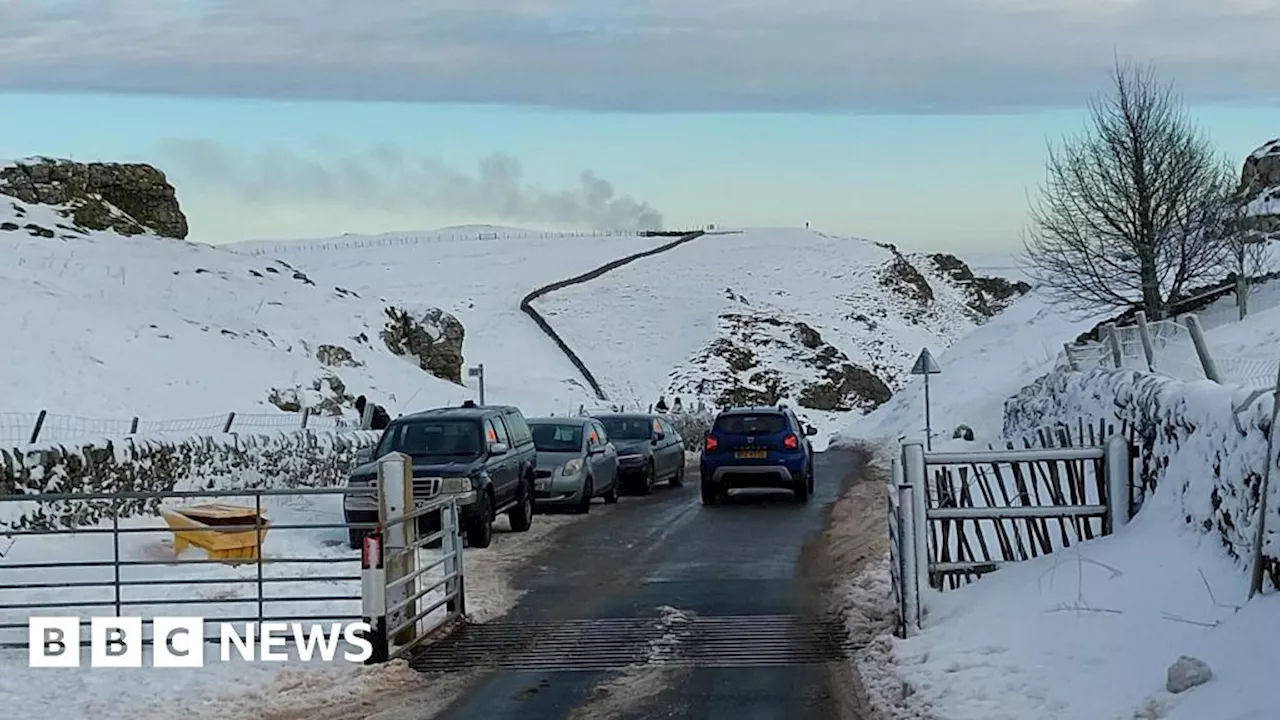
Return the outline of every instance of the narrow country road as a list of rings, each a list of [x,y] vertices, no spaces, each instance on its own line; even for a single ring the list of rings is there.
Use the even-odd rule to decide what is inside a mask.
[[[736,497],[722,507],[701,507],[693,474],[683,488],[658,490],[648,498],[630,498],[618,511],[568,529],[559,543],[516,580],[530,590],[518,607],[500,621],[470,626],[414,659],[413,666],[427,673],[482,669],[484,674],[435,719],[440,720],[638,720],[685,718],[703,720],[861,720],[842,626],[826,613],[823,532],[835,501],[862,470],[859,456],[831,451],[816,457],[816,492],[808,505],[795,505],[787,493]]]

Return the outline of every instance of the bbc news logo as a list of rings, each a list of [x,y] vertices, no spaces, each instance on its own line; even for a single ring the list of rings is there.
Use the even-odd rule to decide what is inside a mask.
[[[369,638],[370,625],[364,622],[336,623],[263,622],[239,624],[219,623],[218,656],[223,663],[235,657],[248,661],[283,662],[293,659],[287,647],[292,640],[298,660],[309,661],[317,657],[324,662],[333,662],[340,657],[346,662],[363,663],[373,655],[373,645]],[[88,636],[90,667],[138,668],[144,665],[143,617],[91,617]],[[153,641],[150,645],[150,667],[179,668],[204,667],[206,661],[205,620],[199,617],[156,617],[151,620]],[[50,617],[29,618],[29,666],[52,668],[80,667],[83,642],[80,617]],[[344,642],[347,647],[339,654],[339,648]]]

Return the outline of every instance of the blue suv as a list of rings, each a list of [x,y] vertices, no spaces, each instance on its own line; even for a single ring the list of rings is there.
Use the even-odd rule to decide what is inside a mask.
[[[701,497],[703,505],[715,505],[726,499],[729,489],[744,488],[780,488],[792,491],[796,502],[807,502],[814,489],[813,452],[809,437],[816,434],[816,429],[802,423],[786,405],[734,408],[719,413],[705,439],[700,462],[701,478]]]

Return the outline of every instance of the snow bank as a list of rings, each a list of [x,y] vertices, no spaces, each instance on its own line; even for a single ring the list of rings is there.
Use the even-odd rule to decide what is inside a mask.
[[[1100,318],[1070,319],[1051,307],[1045,296],[1034,290],[985,323],[934,354],[943,373],[930,377],[930,396],[935,440],[947,440],[959,425],[966,424],[975,431],[975,440],[984,445],[1001,437],[1004,402],[1034,378],[1053,370],[1063,342],[1091,328]],[[924,383],[921,377],[914,376],[887,402],[868,415],[854,418],[838,435],[838,442],[849,443],[865,440],[895,446],[901,436],[924,436]]]
[[[1168,720],[1262,720],[1275,701],[1256,691],[1280,658],[1273,639],[1280,628],[1280,597],[1263,598],[1236,612],[1247,594],[1247,578],[1225,561],[1220,546],[1181,521],[1176,493],[1160,492],[1132,522],[1117,534],[1003,569],[960,590],[931,597],[927,632],[907,640],[883,637],[876,641],[897,664],[896,675],[911,691],[888,710],[888,717],[931,717],[949,720],[1120,720],[1164,718]],[[1167,667],[1183,654],[1207,660],[1218,678],[1202,687],[1174,697],[1163,690]]]
[[[1096,720],[1100,719],[1251,720],[1273,717],[1273,701],[1258,691],[1280,663],[1280,649],[1272,640],[1280,627],[1280,597],[1266,596],[1247,602],[1247,563],[1270,422],[1271,394],[1252,394],[1206,382],[1182,382],[1131,371],[1098,370],[1087,373],[1054,371],[1025,387],[1005,404],[1003,434],[1016,439],[1040,429],[1102,421],[1132,427],[1141,450],[1142,479],[1151,491],[1133,521],[1112,535],[1009,566],[953,592],[926,591],[925,631],[905,641],[885,635],[875,639],[861,657],[868,686],[890,718],[944,718],[948,720]],[[1174,696],[1164,688],[1168,667],[1183,654],[1205,660],[1216,675],[1208,684]],[[869,588],[885,584],[887,571],[882,567],[856,582]],[[1265,552],[1273,561],[1279,556],[1275,530],[1267,534]],[[1271,489],[1268,526],[1277,529],[1277,491]],[[877,598],[862,598],[863,604],[874,608]]]

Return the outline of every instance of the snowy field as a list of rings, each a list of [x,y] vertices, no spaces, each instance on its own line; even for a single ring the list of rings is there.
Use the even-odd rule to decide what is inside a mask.
[[[563,414],[594,402],[594,396],[562,353],[519,308],[520,299],[538,287],[579,274],[621,257],[669,242],[671,238],[605,234],[581,236],[552,234],[489,226],[471,226],[421,233],[356,236],[274,243],[256,242],[223,246],[236,253],[265,253],[254,258],[277,257],[303,269],[320,284],[339,285],[372,299],[410,307],[423,305],[439,307],[457,316],[466,329],[464,355],[468,365],[485,365],[487,402],[518,404],[531,416],[550,413]],[[388,407],[420,407],[431,401],[424,395],[401,394]]]
[[[34,414],[40,411],[107,420],[191,418],[236,412],[282,413],[267,401],[269,389],[307,386],[328,371],[340,376],[351,395],[368,394],[393,407],[386,397],[419,404],[457,402],[473,392],[429,376],[409,362],[390,353],[376,336],[383,323],[382,305],[376,296],[355,296],[337,289],[346,283],[312,278],[266,256],[251,257],[208,246],[145,235],[126,237],[109,232],[78,233],[58,226],[67,222],[47,207],[6,199],[0,203],[0,223],[31,224],[57,232],[56,238],[33,235],[24,230],[1,232],[6,260],[0,268],[0,298],[23,298],[0,314],[0,334],[21,340],[0,347],[0,362],[6,369],[6,394],[0,412]],[[360,366],[329,368],[314,356],[318,346],[327,343],[348,348]],[[352,339],[362,334],[372,339],[365,345]]]
[[[938,720],[1259,720],[1275,718],[1274,701],[1263,690],[1280,661],[1280,648],[1271,639],[1280,628],[1280,600],[1274,593],[1247,603],[1248,573],[1227,555],[1216,534],[1203,534],[1185,522],[1186,507],[1180,488],[1195,486],[1212,473],[1212,447],[1175,462],[1136,518],[1116,534],[1005,568],[957,591],[927,592],[925,630],[909,640],[881,636],[859,660],[861,674],[888,718],[932,718]],[[937,448],[980,449],[1001,438],[1003,401],[1054,367],[1060,346],[1102,319],[1064,320],[1035,293],[937,355],[943,374],[932,378],[932,406]],[[1266,357],[1280,332],[1280,309],[1271,299],[1277,290],[1272,285],[1258,291],[1253,313],[1244,323],[1214,322],[1207,335],[1213,349],[1228,357]],[[892,449],[901,436],[923,437],[922,383],[915,378],[903,392],[875,412],[850,423],[844,437],[871,441]],[[1183,654],[1208,662],[1215,677],[1207,684],[1175,696],[1164,690],[1167,668]],[[848,584],[852,603],[875,606],[888,596],[888,568],[883,565]],[[974,427],[977,438],[973,443],[950,439],[950,430],[962,422]],[[1204,318],[1223,318],[1235,309],[1230,297],[1203,312]],[[1240,391],[1198,384],[1187,388],[1227,396]]]

